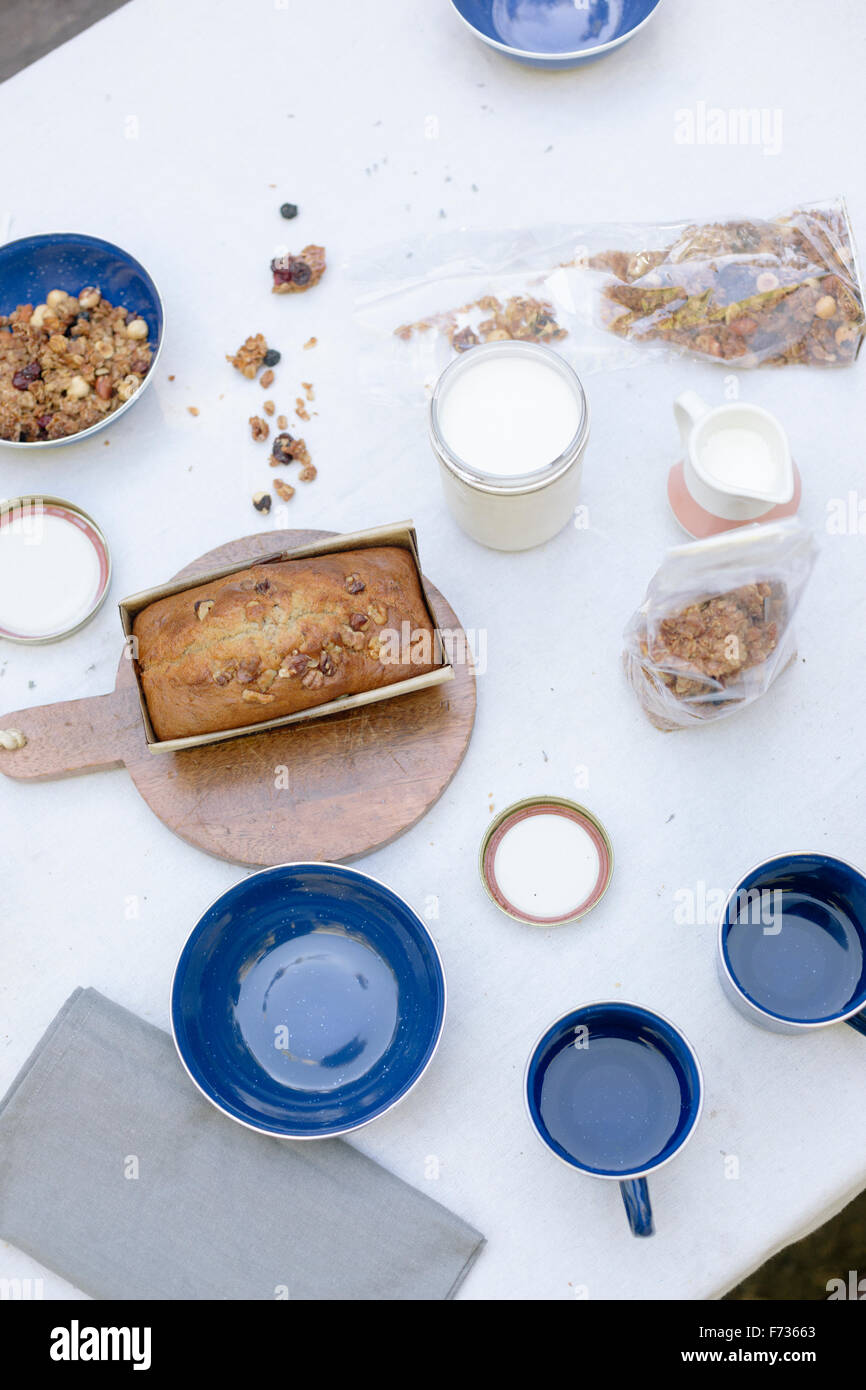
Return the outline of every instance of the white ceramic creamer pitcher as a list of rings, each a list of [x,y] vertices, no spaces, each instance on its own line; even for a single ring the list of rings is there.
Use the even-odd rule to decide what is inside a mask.
[[[676,397],[674,411],[685,451],[683,473],[687,489],[697,503],[709,513],[729,521],[748,521],[757,519],[793,498],[795,487],[794,469],[787,435],[775,416],[759,406],[738,402],[710,408],[695,391],[689,390]]]

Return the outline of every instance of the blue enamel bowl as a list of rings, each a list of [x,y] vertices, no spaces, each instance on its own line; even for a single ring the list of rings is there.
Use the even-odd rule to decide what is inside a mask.
[[[604,56],[634,37],[653,17],[661,0],[450,0],[456,13],[476,36],[489,46],[522,63],[547,69],[572,68]]]
[[[225,1115],[260,1133],[291,1139],[327,1138],[353,1131],[387,1112],[417,1084],[436,1051],[445,1017],[445,977],[436,946],[419,916],[391,889],[357,870],[327,863],[295,863],[257,872],[223,894],[202,916],[182,950],[174,976],[171,1001],[172,1031],[181,1061],[200,1092]]]
[[[137,402],[153,377],[164,336],[164,312],[161,297],[154,281],[139,261],[116,245],[88,235],[73,233],[53,233],[25,237],[0,246],[0,314],[10,314],[19,304],[41,304],[52,289],[62,289],[75,294],[87,286],[95,284],[113,305],[121,305],[147,322],[153,355],[151,367],[137,390],[128,401],[90,427],[73,435],[54,440],[20,441],[0,440],[2,447],[33,450],[77,443],[113,423]]]

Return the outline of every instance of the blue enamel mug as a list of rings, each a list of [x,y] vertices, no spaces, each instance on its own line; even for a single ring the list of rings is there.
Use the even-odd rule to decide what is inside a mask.
[[[732,1003],[750,1020],[773,1031],[798,1035],[843,1021],[866,1035],[866,876],[845,861],[815,852],[783,854],[757,865],[731,890],[720,917],[718,963],[723,986]]]
[[[525,1095],[530,1121],[544,1144],[566,1164],[594,1177],[618,1181],[633,1235],[646,1237],[654,1233],[647,1177],[673,1159],[693,1135],[703,1104],[703,1084],[699,1061],[685,1037],[666,1018],[634,1004],[601,1001],[572,1010],[549,1026],[538,1041],[526,1066]]]

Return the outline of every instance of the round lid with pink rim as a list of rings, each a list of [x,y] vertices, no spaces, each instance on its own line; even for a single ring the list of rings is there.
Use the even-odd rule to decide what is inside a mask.
[[[513,804],[496,817],[485,834],[480,851],[480,874],[486,891],[499,908],[513,919],[529,925],[556,926],[580,920],[598,903],[609,885],[613,866],[613,853],[610,839],[600,821],[586,808],[563,798],[539,795]]]
[[[0,506],[0,638],[17,643],[36,644],[51,642],[76,632],[94,616],[107,596],[111,571],[110,556],[106,539],[92,518],[75,505],[55,497],[36,495],[13,499]]]

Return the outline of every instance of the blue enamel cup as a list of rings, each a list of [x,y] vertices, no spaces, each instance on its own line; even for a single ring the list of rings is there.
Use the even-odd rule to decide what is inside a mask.
[[[530,1121],[544,1144],[566,1164],[594,1177],[618,1181],[633,1235],[650,1236],[654,1231],[647,1176],[671,1161],[693,1135],[703,1104],[703,1084],[699,1061],[685,1037],[665,1018],[637,1005],[620,1002],[599,1002],[576,1008],[547,1027],[530,1055],[525,1078],[525,1095]]]
[[[722,985],[731,1002],[751,1021],[779,1033],[802,1034],[843,1021],[866,1035],[866,877],[851,864],[820,852],[783,854],[759,864],[747,873],[730,893],[721,914],[718,942],[718,963]]]

